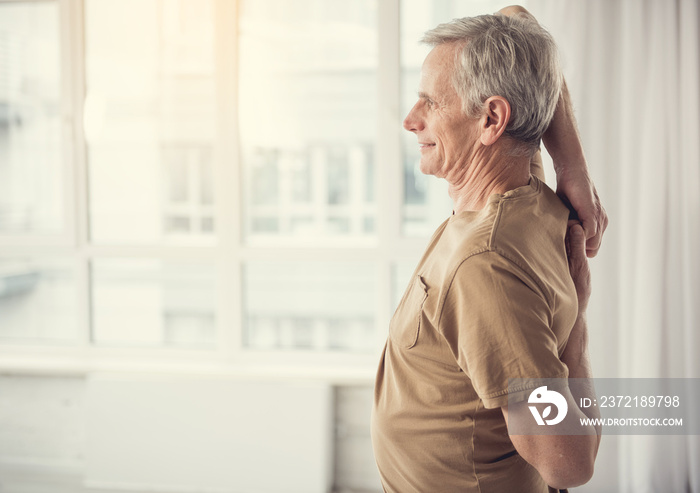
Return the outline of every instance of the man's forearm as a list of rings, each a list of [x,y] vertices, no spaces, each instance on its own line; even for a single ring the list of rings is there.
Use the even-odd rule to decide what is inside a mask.
[[[589,418],[600,418],[600,413],[597,407],[593,406],[581,408],[579,404],[584,397],[595,399],[595,391],[592,380],[593,377],[591,367],[588,349],[588,332],[585,314],[581,314],[577,319],[571,332],[564,352],[561,357],[561,361],[566,364],[569,370],[569,379],[586,379],[582,386],[579,381],[572,389],[570,385],[572,395],[580,410],[584,414]],[[601,425],[595,426],[599,446],[601,436]]]
[[[577,318],[575,323],[571,331],[566,347],[562,355],[561,360],[566,364],[569,369],[569,378],[592,378],[592,372],[588,352],[588,336],[587,323],[585,314],[580,314]]]
[[[570,94],[565,81],[563,81],[562,88],[553,118],[547,130],[544,134],[542,140],[549,154],[552,158],[554,167],[558,177],[572,167],[581,167],[586,168],[586,162],[573,110]]]

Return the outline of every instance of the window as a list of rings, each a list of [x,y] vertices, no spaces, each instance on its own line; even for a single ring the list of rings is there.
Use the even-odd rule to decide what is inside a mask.
[[[443,0],[164,0],[0,1],[0,319],[0,345],[29,356],[41,345],[42,354],[94,362],[107,355],[115,361],[184,362],[311,364],[366,364],[372,372],[392,314],[429,235],[452,209],[443,184],[419,174],[415,138],[399,125],[415,100],[420,65],[427,50],[417,43],[423,30],[455,17],[498,9],[493,1],[471,3]]]
[[[0,3],[0,235],[55,235],[63,232],[66,227],[65,212],[65,170],[62,155],[61,96],[61,74],[59,44],[59,11],[57,2]]]
[[[148,259],[110,259],[98,259],[92,263],[93,306],[93,342],[98,345],[167,347],[182,346],[211,348],[215,343],[215,306],[216,302],[215,271],[211,265]]]
[[[376,289],[374,279],[375,266],[368,262],[271,262],[251,262],[246,265],[244,288],[246,294],[244,343],[246,347],[257,349],[296,349],[338,351],[370,351],[374,348]]]
[[[73,251],[62,254],[59,248],[40,249],[30,248],[42,244],[57,245],[63,241],[71,224],[68,217],[67,186],[68,176],[65,155],[67,142],[62,123],[63,97],[61,80],[59,7],[57,2],[0,3],[0,245],[4,248],[0,261],[0,340],[15,344],[42,342],[46,344],[75,344],[79,339],[79,310],[76,292],[77,271]]]
[[[161,191],[163,199],[162,213],[164,237],[177,241],[185,242],[189,235],[206,239],[214,234],[214,213],[213,155],[211,146],[178,144],[164,144],[160,151],[163,166],[162,173],[164,190]]]
[[[14,343],[43,341],[47,343],[78,343],[78,306],[76,296],[76,274],[72,263],[64,258],[54,258],[42,256],[33,258],[4,256],[0,264],[0,312],[2,319],[0,326],[0,339]]]
[[[332,238],[348,239],[374,236],[374,147],[376,135],[377,96],[376,91],[378,58],[376,0],[302,0],[291,2],[272,0],[241,0],[239,65],[240,81],[239,100],[242,156],[248,192],[245,197],[246,236],[247,240],[267,239],[281,245],[293,239],[312,236],[317,241]]]
[[[216,137],[217,112],[213,8],[213,2],[205,0],[85,0],[85,76],[87,93],[85,126],[90,199],[90,240],[98,244],[126,244],[205,245],[215,243],[214,198],[212,193],[213,171],[213,149]]]

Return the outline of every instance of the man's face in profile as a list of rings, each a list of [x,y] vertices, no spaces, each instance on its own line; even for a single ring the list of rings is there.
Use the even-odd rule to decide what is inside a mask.
[[[474,152],[477,139],[478,118],[468,118],[463,110],[461,98],[457,92],[452,81],[456,49],[460,48],[455,44],[443,44],[435,47],[427,56],[422,67],[419,87],[418,100],[404,120],[403,125],[405,129],[416,134],[421,153],[420,168],[422,173],[444,178],[452,171],[458,169],[470,162]]]

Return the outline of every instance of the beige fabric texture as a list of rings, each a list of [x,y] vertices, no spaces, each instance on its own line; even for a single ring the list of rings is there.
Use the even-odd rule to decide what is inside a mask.
[[[550,188],[533,175],[528,186],[490,196],[484,209],[451,215],[435,232],[391,321],[388,338],[377,372],[372,420],[372,440],[384,490],[391,493],[429,492],[532,493],[551,492],[535,468],[518,455],[508,435],[501,407],[507,404],[509,378],[566,378],[569,372],[560,359],[577,314],[576,292],[568,270],[564,241],[569,211]],[[525,400],[534,386],[516,394],[517,400]]]

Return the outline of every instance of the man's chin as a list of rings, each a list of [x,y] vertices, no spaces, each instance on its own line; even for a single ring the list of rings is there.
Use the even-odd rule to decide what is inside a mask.
[[[435,172],[434,167],[430,165],[432,164],[423,160],[420,161],[419,168],[419,169],[423,175],[433,175]]]

